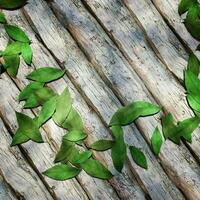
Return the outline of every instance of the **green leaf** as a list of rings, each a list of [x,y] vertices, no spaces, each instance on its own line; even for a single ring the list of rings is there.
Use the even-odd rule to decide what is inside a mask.
[[[12,25],[5,25],[5,29],[7,33],[9,36],[10,37],[14,40],[22,42],[29,43],[30,41],[26,34],[25,33],[22,29],[16,26]]]
[[[31,139],[32,140],[39,143],[43,142],[42,137],[37,126],[36,120],[33,119],[28,116],[23,114],[24,113],[20,113],[16,112],[17,121],[19,126],[18,133],[19,134],[25,135]]]
[[[191,53],[189,57],[187,69],[195,75],[198,76],[200,71],[200,64],[198,59],[192,52],[192,55]]]
[[[5,9],[12,10],[20,8],[26,4],[27,2],[27,0],[0,0],[0,7],[1,9]]]
[[[170,113],[168,114],[162,118],[162,124],[163,132],[165,139],[169,139],[175,143],[178,144],[180,144],[180,136],[176,134],[176,125],[174,124],[174,120],[172,114]]]
[[[90,145],[90,148],[97,151],[105,151],[112,148],[112,147],[114,143],[114,141],[108,140],[99,140]]]
[[[32,50],[29,44],[30,43],[23,43],[22,46],[21,50],[22,56],[24,60],[27,65],[31,65],[33,53],[32,54]]]
[[[49,120],[54,113],[56,108],[57,98],[57,96],[55,96],[51,98],[47,101],[46,101],[42,107],[42,108],[38,117],[38,125],[39,127],[43,124],[48,120]]]
[[[66,180],[76,177],[80,172],[81,170],[77,168],[69,166],[65,164],[58,164],[60,165],[56,165],[49,169],[44,172],[43,171],[43,175],[44,175],[55,180],[63,181]]]
[[[184,14],[185,12],[189,10],[189,8],[195,5],[198,5],[198,1],[196,0],[181,0],[180,5],[179,3],[178,11],[180,15]]]
[[[40,82],[45,82],[43,83],[50,82],[56,80],[60,78],[64,75],[65,71],[63,71],[59,69],[48,67],[42,67],[44,68],[40,68],[34,71],[27,76],[28,79]]]
[[[184,79],[187,92],[188,93],[192,95],[196,95],[199,96],[200,92],[200,81],[197,76],[192,73],[191,71],[187,70],[185,72],[185,77]]]
[[[194,111],[200,112],[200,95],[196,96],[198,95],[189,95],[188,93],[187,98],[188,102],[190,106],[193,110]]]
[[[157,106],[147,102],[141,101],[136,101],[138,102],[134,102],[126,106],[119,109],[113,116],[109,125],[111,126],[116,125],[124,126],[129,124],[131,123],[138,118],[141,117],[152,115],[157,113],[160,111],[160,107]]]
[[[94,177],[101,179],[109,179],[113,177],[113,176],[109,170],[103,165],[98,161],[93,159],[89,159],[87,160],[83,163],[81,163],[81,166],[84,171],[91,176]]]
[[[19,100],[20,101],[28,99],[31,94],[33,94],[34,91],[39,89],[43,87],[44,85],[44,83],[37,82],[33,82],[31,83],[24,88],[20,93],[18,98]]]
[[[60,126],[62,125],[68,116],[72,107],[72,102],[70,94],[68,89],[67,87],[59,97],[58,96],[56,107],[56,111],[54,115],[53,114],[53,119],[57,125],[58,124]]]
[[[112,146],[111,153],[113,163],[117,171],[121,172],[123,168],[125,161],[127,157],[126,152],[126,145],[124,141],[124,136],[123,129],[119,126],[112,126],[111,129],[113,135],[115,139],[115,140]]]
[[[192,117],[194,118],[190,118],[178,123],[176,134],[179,135],[181,136],[179,137],[183,137],[186,141],[191,143],[192,141],[192,134],[194,130],[198,127],[200,122],[200,118],[198,117]]]
[[[19,55],[14,55],[10,56],[6,56],[2,57],[4,58],[4,66],[6,69],[9,75],[13,77],[17,77],[15,76],[17,75],[20,62],[20,58]]]
[[[70,132],[65,135],[64,136],[63,138],[67,140],[72,142],[76,142],[82,140],[84,140],[87,136],[87,134],[81,131],[77,130],[71,130],[73,131],[68,131]]]
[[[24,134],[21,133],[23,132],[19,129],[18,129],[13,137],[11,145],[12,146],[18,145],[26,142],[30,140],[30,138]]]
[[[92,155],[92,152],[88,150],[89,151],[85,151],[79,154],[76,154],[74,158],[73,159],[73,164],[80,164],[84,162],[89,159]]]
[[[82,131],[84,129],[82,120],[78,112],[72,107],[69,114],[67,118],[62,125],[62,127],[70,131],[73,130],[77,130]]]
[[[199,21],[200,13],[200,9],[199,5],[195,6],[191,6],[189,9],[184,23],[187,29],[190,33],[195,39],[200,40],[200,19]]]
[[[133,159],[137,165],[145,169],[149,168],[148,167],[146,158],[142,151],[138,148],[133,146],[130,146],[130,151]]]
[[[58,152],[54,161],[54,162],[58,162],[62,161],[69,160],[71,154],[72,154],[75,147],[75,143],[68,141],[63,139],[62,142],[61,146]]]
[[[21,53],[22,45],[22,43],[17,41],[15,42],[9,43],[6,48],[5,51],[2,52],[2,55],[5,56],[9,56],[19,54]]]
[[[161,147],[163,143],[162,137],[160,132],[158,128],[159,127],[157,127],[154,132],[151,138],[151,146],[153,151],[156,156],[158,156],[158,155],[160,152]]]
[[[42,105],[51,98],[55,96],[56,96],[56,94],[52,89],[47,87],[43,87],[33,91],[33,95],[32,93],[30,96],[27,100],[24,106],[24,108],[32,108],[36,107],[40,105]]]
[[[5,24],[7,23],[5,16],[5,14],[1,12],[0,13],[0,23]]]

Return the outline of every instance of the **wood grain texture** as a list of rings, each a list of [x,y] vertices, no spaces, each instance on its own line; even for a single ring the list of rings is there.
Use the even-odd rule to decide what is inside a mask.
[[[134,98],[133,95],[135,93],[136,99],[143,97],[142,99],[149,99],[146,94],[142,92],[144,90],[133,90],[133,88],[127,87],[125,88],[131,88],[127,91],[122,88],[125,84],[125,80],[128,84],[125,86],[129,86],[128,85],[141,87],[142,83],[140,85],[139,79],[135,75],[134,79],[130,77],[122,79],[121,77],[125,77],[125,73],[129,70],[123,66],[128,65],[119,55],[118,51],[115,49],[110,41],[103,32],[102,30],[92,17],[88,15],[87,11],[83,7],[80,2],[75,2],[74,4],[70,2],[65,2],[57,1],[51,4],[51,6],[57,16],[64,25],[70,32],[77,41],[80,46],[96,68],[103,79],[111,85],[116,94],[125,102],[129,101]],[[184,181],[184,184],[177,184],[181,180],[174,179],[174,174],[170,173],[168,169],[168,175],[172,178],[179,188],[187,195],[194,199],[199,198],[198,185],[193,186],[193,181],[189,182],[182,179],[181,181]],[[152,124],[153,120],[148,122],[146,121],[138,125],[146,134],[148,140],[149,140],[150,128],[153,129]],[[177,149],[178,160],[180,158],[179,154],[183,154],[181,155],[184,156],[185,152],[193,159],[193,163],[196,165],[195,169],[195,173],[199,174],[198,170],[198,166],[194,160],[191,156],[187,151],[185,147],[180,147],[186,150],[180,151],[178,146],[171,149]],[[41,30],[40,35],[44,42],[49,48],[49,44],[50,45],[43,35]],[[177,160],[176,156],[170,155],[171,163],[174,169],[174,166],[172,160]],[[178,88],[181,87],[171,76],[170,82],[175,82]],[[95,108],[100,110],[100,104]],[[153,124],[159,123],[157,119]],[[118,71],[123,70],[123,73],[118,73]],[[175,173],[180,173],[177,168]],[[179,164],[183,161],[180,159],[179,163]],[[192,174],[189,171],[188,176]],[[196,191],[195,194],[190,191]],[[199,177],[195,180],[198,182]],[[174,146],[170,142],[169,145]],[[190,167],[188,163],[188,171]],[[132,80],[137,80],[136,83]],[[168,166],[165,166],[167,171]],[[177,176],[182,176],[182,173]],[[39,26],[38,30],[42,28]],[[196,177],[192,175],[191,178]],[[130,85],[130,79],[132,82]],[[184,89],[178,89],[182,91]],[[193,169],[190,171],[193,173]],[[188,190],[188,193],[184,191]],[[34,25],[37,26],[36,22]],[[169,161],[168,157],[166,158]],[[114,81],[111,79],[115,79]],[[165,163],[163,160],[163,164]]]
[[[187,65],[188,54],[186,52],[181,43],[166,23],[160,14],[154,6],[150,0],[122,0],[129,10],[131,15],[136,21],[139,25],[146,36],[146,38],[149,43],[154,50],[156,54],[161,60],[168,68],[179,80],[183,80],[183,71]],[[90,6],[94,6],[90,1],[86,0]]]
[[[112,187],[113,186],[118,193],[122,199],[145,199],[144,195],[137,183],[134,179],[129,169],[123,174],[117,174],[111,181],[111,185],[104,181],[99,180],[91,177],[82,172],[78,178],[79,182],[87,193],[90,199],[102,199],[100,198],[109,199],[118,199],[115,192]],[[107,129],[106,129],[98,118],[91,110],[84,101],[74,88],[70,82],[68,84],[63,80],[58,80],[60,81],[50,84],[57,92],[61,93],[67,85],[71,86],[73,91],[71,91],[73,98],[77,99],[80,110],[81,108],[83,118],[86,122],[86,128],[91,136],[94,128],[94,136],[88,141],[91,143],[97,140],[102,133],[109,134]],[[34,33],[27,27],[26,33],[27,32],[31,39],[33,43],[34,56],[33,61],[34,66],[52,66],[56,67],[57,65],[49,53],[46,51],[35,37]],[[64,134],[64,131],[60,129],[51,121],[44,127],[48,136],[48,140],[51,146],[57,149],[61,139]],[[15,80],[17,85],[21,88],[29,82],[24,78],[30,71],[24,65],[20,68],[19,79]],[[11,14],[10,16],[7,15],[9,19],[21,26],[28,27],[28,26],[22,23],[26,22],[18,15]],[[105,164],[110,165],[112,162],[109,154],[105,154],[105,158],[100,157],[100,159],[104,161]],[[113,173],[117,173],[112,166],[111,170]],[[99,124],[100,127],[96,129],[95,124]],[[74,89],[77,94],[73,94]]]
[[[17,197],[15,193],[14,195],[14,192],[10,189],[8,185],[5,181],[1,175],[0,176],[0,199],[5,200],[17,200]]]
[[[18,148],[19,147],[10,147],[11,139],[11,137],[5,127],[1,119],[0,120],[0,131],[1,135],[0,146],[0,173],[3,177],[6,182],[13,190],[18,198],[25,199],[32,199],[49,200],[53,199],[48,191],[40,179],[29,165],[25,160],[22,155]],[[9,191],[7,197],[6,197],[4,193],[5,198],[9,199]],[[3,197],[2,200],[4,200]]]

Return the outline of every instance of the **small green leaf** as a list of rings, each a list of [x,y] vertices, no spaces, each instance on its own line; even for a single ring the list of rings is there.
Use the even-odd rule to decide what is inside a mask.
[[[113,176],[109,170],[103,165],[98,161],[93,159],[89,159],[87,160],[83,163],[81,163],[81,166],[84,171],[91,176],[94,177],[101,179],[109,179],[113,177]]]
[[[27,65],[31,65],[33,53],[32,54],[32,50],[29,44],[30,43],[23,43],[22,46],[21,50],[22,56],[24,60]]]
[[[76,142],[82,140],[84,140],[87,136],[87,134],[81,131],[77,130],[73,130],[71,131],[65,135],[64,136],[63,138],[67,140],[72,142]]]
[[[20,8],[26,4],[27,2],[27,0],[0,0],[0,7],[1,9],[5,9],[12,10]]]
[[[181,0],[180,5],[179,3],[178,11],[180,15],[184,14],[185,12],[189,10],[190,7],[198,4],[198,1],[196,0]]]
[[[175,143],[178,144],[180,144],[180,136],[176,134],[176,125],[174,124],[174,120],[172,114],[170,113],[168,114],[162,118],[162,124],[163,132],[165,139],[169,139]]]
[[[16,26],[12,25],[5,25],[5,29],[7,33],[9,36],[10,37],[14,40],[21,42],[29,43],[30,41],[26,34],[25,33],[22,29]]]
[[[43,171],[43,175],[44,175],[55,180],[63,181],[66,180],[76,177],[80,172],[81,170],[77,168],[69,166],[65,164],[58,164],[60,165],[55,165],[55,166],[49,169],[44,172]]]
[[[79,154],[76,154],[74,158],[73,159],[73,164],[80,164],[84,162],[89,159],[92,155],[92,152],[88,150],[89,151],[85,151]]]
[[[138,118],[141,117],[152,115],[157,113],[160,111],[160,107],[157,106],[147,102],[141,101],[136,101],[138,102],[134,102],[124,107],[119,109],[113,116],[110,123],[110,126],[117,125],[123,126],[127,125],[131,123]]]
[[[5,24],[7,23],[5,16],[5,14],[1,12],[0,13],[0,23]]]
[[[54,162],[58,162],[62,161],[69,160],[71,154],[72,154],[75,147],[75,143],[68,141],[63,139],[62,142],[61,146],[57,154]]]
[[[22,43],[17,41],[15,42],[9,43],[6,48],[5,51],[2,52],[2,55],[5,56],[9,56],[19,54],[21,53],[22,45]]]
[[[191,72],[198,77],[200,70],[200,64],[198,58],[192,53],[189,57],[187,69]]]
[[[159,127],[157,127],[154,132],[151,138],[151,146],[153,151],[156,156],[158,156],[158,155],[160,152],[161,147],[163,142],[161,134],[158,128]]]
[[[62,125],[68,116],[70,112],[72,106],[72,102],[70,94],[68,89],[67,87],[59,97],[58,96],[56,107],[56,111],[54,115],[53,114],[53,119],[57,125],[58,124],[60,126]]]
[[[16,133],[20,134],[25,135],[31,139],[32,140],[39,143],[43,142],[41,135],[37,126],[36,120],[33,119],[28,116],[27,116],[22,113],[20,113],[16,112],[17,121],[19,126],[18,132]]]
[[[97,151],[105,151],[112,148],[112,147],[114,143],[114,141],[108,140],[99,140],[90,145],[90,148]]]
[[[199,21],[200,13],[200,9],[199,5],[195,5],[197,6],[191,6],[189,9],[184,23],[187,29],[190,33],[195,39],[200,40],[200,19]]]
[[[148,167],[147,162],[145,155],[141,151],[139,148],[132,146],[130,146],[130,150],[132,157],[136,164],[145,169],[149,168]]]
[[[43,87],[33,91],[33,95],[32,93],[30,96],[27,100],[24,106],[24,108],[32,108],[36,107],[40,105],[42,105],[51,98],[55,96],[56,96],[56,94],[52,89],[47,87]]]
[[[42,67],[44,68],[40,68],[34,71],[27,76],[28,79],[40,82],[44,82],[45,83],[50,82],[56,80],[60,78],[64,75],[65,71],[63,71],[59,69],[48,67]]]
[[[20,58],[19,55],[13,55],[11,56],[6,56],[2,57],[4,58],[4,66],[10,76],[15,77],[17,76],[15,75],[17,75],[20,62]]]
[[[28,99],[31,94],[33,94],[34,90],[37,90],[43,87],[44,85],[44,83],[37,82],[33,82],[31,83],[24,88],[20,93],[18,98],[19,100],[20,101]]]
[[[112,146],[111,153],[113,163],[117,171],[121,172],[123,168],[125,161],[127,157],[126,152],[126,145],[124,141],[124,136],[123,129],[119,126],[112,126],[111,128],[113,136],[114,136],[115,140]]]
[[[70,131],[73,130],[77,130],[82,131],[84,129],[82,120],[78,112],[72,107],[69,114],[67,118],[62,125],[62,127]]]
[[[49,100],[45,102],[42,108],[38,117],[38,125],[39,127],[43,124],[48,120],[49,120],[54,113],[55,112],[57,100],[57,96],[55,96],[49,99]]]
[[[23,132],[19,129],[18,129],[13,137],[12,141],[11,146],[13,146],[17,145],[22,144],[30,140],[30,138],[24,134],[21,133]]]

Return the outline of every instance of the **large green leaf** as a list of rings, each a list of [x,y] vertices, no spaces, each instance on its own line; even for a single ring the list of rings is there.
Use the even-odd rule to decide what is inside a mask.
[[[191,53],[193,54],[190,54],[188,62],[187,69],[195,75],[198,76],[200,71],[200,64],[198,58],[194,55],[196,54]]]
[[[190,33],[195,39],[200,40],[200,19],[199,21],[200,13],[200,9],[199,5],[195,5],[197,6],[191,6],[188,11],[185,21],[186,22],[184,22],[187,29]]]
[[[18,98],[20,102],[21,101],[27,99],[28,99],[31,94],[33,94],[34,90],[37,90],[43,87],[44,85],[44,83],[37,82],[33,82],[31,83],[24,88],[20,93]]]
[[[32,108],[36,107],[40,105],[42,105],[51,98],[57,95],[56,94],[51,88],[45,87],[43,87],[33,91],[33,94],[30,95],[26,102],[24,106],[24,108]]]
[[[69,160],[70,157],[73,152],[75,147],[75,143],[68,141],[64,139],[63,138],[61,146],[58,152],[54,161],[54,162],[58,162],[62,161]]]
[[[136,164],[145,169],[149,168],[148,167],[147,161],[145,156],[143,152],[138,148],[133,146],[130,146],[130,150],[132,157]]]
[[[10,37],[14,40],[21,42],[29,43],[30,41],[26,34],[25,33],[22,29],[16,26],[12,25],[5,25],[5,29],[7,33],[9,36]]]
[[[23,43],[22,46],[21,50],[22,56],[26,64],[31,65],[33,53],[32,54],[32,50],[29,44],[30,43]]]
[[[30,140],[30,138],[24,134],[21,133],[23,132],[19,129],[18,129],[13,137],[12,141],[11,146],[13,146],[24,143]]]
[[[83,163],[81,163],[81,166],[84,171],[91,176],[94,177],[102,179],[109,179],[113,177],[113,176],[109,170],[103,165],[98,161],[93,159],[89,159],[87,160]]]
[[[27,76],[28,79],[40,82],[45,82],[43,83],[50,82],[56,80],[60,78],[64,75],[65,71],[62,71],[62,70],[50,67],[42,67],[44,68],[40,68],[34,71]]]
[[[72,107],[72,102],[70,94],[68,88],[66,88],[58,98],[57,101],[56,107],[56,111],[54,115],[53,116],[54,121],[60,126],[62,125],[68,116]]]
[[[131,123],[138,118],[141,117],[152,115],[157,113],[160,111],[160,107],[157,106],[147,102],[141,101],[136,101],[138,102],[134,102],[124,107],[119,109],[113,116],[110,122],[110,126],[117,125],[118,125],[122,126],[127,125]]]
[[[117,170],[117,171],[121,172],[123,168],[124,164],[125,161],[127,157],[126,152],[126,145],[124,141],[124,136],[123,129],[119,126],[112,126],[111,128],[114,139],[115,139],[111,149],[112,160],[114,165]]]
[[[14,55],[10,56],[6,56],[2,57],[4,58],[4,66],[10,76],[15,77],[17,76],[19,66],[20,62],[20,58],[19,55]]]
[[[77,130],[71,130],[73,131],[69,131],[66,135],[65,134],[63,138],[67,140],[72,142],[76,142],[82,140],[84,140],[87,136],[88,135],[84,132]]]
[[[179,3],[178,11],[180,15],[184,14],[187,10],[188,11],[191,6],[199,4],[198,3],[198,1],[196,0],[181,0],[180,5]]]
[[[108,140],[99,140],[90,145],[90,148],[97,151],[105,151],[112,148],[112,147],[114,143],[114,141]]]
[[[160,152],[161,147],[163,143],[162,136],[158,128],[159,127],[157,127],[154,132],[151,138],[151,146],[153,151],[156,156],[158,156],[158,155]]]
[[[0,23],[5,24],[7,22],[5,16],[5,14],[1,12],[0,13]]]
[[[200,95],[196,96],[198,95],[192,95],[188,94],[187,97],[188,102],[190,106],[193,110],[195,113],[195,111],[200,112]]]
[[[72,107],[69,114],[67,118],[62,125],[62,127],[70,131],[72,130],[76,130],[83,131],[83,129],[84,129],[82,120],[78,112]]]
[[[55,96],[51,98],[47,101],[46,101],[42,107],[42,108],[38,117],[38,125],[39,127],[48,120],[49,120],[54,113],[56,108],[57,98],[57,96]]]
[[[1,9],[5,9],[12,10],[20,8],[26,4],[27,2],[27,0],[0,0],[0,7]]]
[[[62,181],[70,179],[75,177],[79,174],[81,170],[77,168],[69,166],[65,164],[58,164],[60,165],[56,165],[49,169],[44,172],[43,171],[43,175],[44,175],[55,180],[59,180]]]

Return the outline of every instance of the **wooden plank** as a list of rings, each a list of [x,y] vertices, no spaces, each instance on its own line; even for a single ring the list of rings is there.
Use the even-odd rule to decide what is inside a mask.
[[[83,173],[77,177],[79,181],[89,197],[92,199],[98,199],[102,198],[107,199],[119,199],[111,186],[112,184],[116,191],[117,189],[118,194],[121,198],[130,199],[134,197],[137,199],[146,199],[143,193],[135,180],[132,175],[129,169],[123,174],[117,174],[111,181],[111,185],[106,182],[91,177]],[[90,137],[89,142],[91,143],[102,137],[102,133],[109,134],[107,130],[98,118],[91,110],[84,101],[74,88],[70,82],[68,84],[62,79],[57,82],[50,84],[57,92],[61,93],[66,86],[71,84],[71,91],[73,98],[77,100],[83,116],[88,116],[84,118],[86,122],[86,127],[89,133],[94,129],[94,124],[100,123],[100,127],[98,128],[98,132],[94,130],[94,134]],[[57,66],[56,62],[52,59],[48,52],[46,51],[35,37],[35,35],[28,26],[24,20],[22,16],[16,14],[12,13],[8,17],[20,25],[26,27],[28,34],[33,42],[32,46],[34,51],[34,55],[33,62],[35,66]],[[64,130],[60,130],[54,123],[55,122],[50,121],[45,127],[48,136],[48,140],[51,146],[56,146],[56,150],[64,133]],[[29,82],[24,77],[29,73],[31,69],[27,69],[24,65],[20,69],[19,75],[19,79],[15,80],[17,84],[21,89]],[[107,164],[111,165],[112,161],[108,152],[104,158],[97,156]],[[116,173],[112,166],[111,171],[114,173]],[[78,94],[73,94],[76,92]],[[8,15],[11,13],[7,13]]]
[[[17,196],[21,199],[25,199],[29,200],[36,199],[34,200],[39,199],[43,200],[44,199],[48,200],[53,199],[48,191],[37,175],[29,165],[23,157],[23,156],[17,147],[10,148],[11,141],[11,137],[5,127],[1,119],[0,120],[0,131],[1,135],[0,146],[0,173],[3,177],[6,182],[13,190]]]
[[[145,34],[145,36],[152,48],[161,60],[178,79],[183,80],[183,72],[187,64],[186,60],[189,58],[186,52],[181,43],[170,28],[168,26],[160,14],[150,0],[122,0],[129,10],[131,15],[137,22]],[[96,2],[93,2],[86,0],[90,6],[90,7],[94,7]]]
[[[5,200],[17,200],[17,198],[15,194],[13,194],[15,193],[11,191],[7,183],[4,181],[2,176],[0,174],[0,199]]]
[[[119,88],[123,85],[121,79],[119,79],[119,75],[125,77],[124,71],[130,70],[134,69],[137,73],[156,100],[156,101],[162,105],[165,112],[172,112],[176,119],[180,121],[193,115],[192,111],[188,106],[185,96],[184,88],[176,81],[172,75],[166,68],[157,58],[153,52],[142,40],[143,34],[137,25],[132,20],[126,21],[127,17],[124,17],[126,11],[112,6],[117,4],[106,0],[106,6],[110,5],[106,12],[99,14],[98,10],[95,11],[96,16],[108,33],[115,41],[131,65],[123,65],[118,59],[116,64],[111,55],[112,54],[117,58],[115,49],[113,54],[111,51],[111,45],[107,45],[105,41],[105,35],[101,33],[101,29],[96,22],[85,10],[81,3],[76,2],[73,6],[65,5],[62,1],[59,3],[52,3],[56,13],[58,13],[56,10],[60,10],[58,16],[66,17],[68,19],[62,21],[76,38],[79,44],[91,61],[95,64],[96,68],[105,80],[106,82],[108,78],[101,74],[105,73],[109,73],[111,84],[115,85],[118,83]],[[199,136],[195,134],[193,144],[186,144],[198,159],[200,156],[200,151]],[[121,73],[117,73],[115,68],[115,79],[113,83],[113,68],[105,64],[105,60],[109,63],[113,62],[112,66],[117,65],[121,67],[116,70],[121,71]],[[127,93],[127,90],[122,90],[118,98],[122,98],[125,96],[129,100],[134,91]],[[133,74],[128,80],[125,80],[127,84],[133,86],[135,77]],[[97,49],[97,45],[105,49],[105,45],[107,48],[104,53],[103,53]],[[99,67],[101,61],[104,68]],[[106,52],[110,56],[105,58]],[[74,12],[72,17],[70,12]],[[94,36],[94,30],[96,31],[96,35]],[[199,133],[199,128],[196,132],[195,133]],[[83,24],[87,22],[87,26]],[[79,26],[76,25],[79,21]],[[145,46],[146,51],[143,50]],[[104,19],[110,19],[108,21]],[[102,40],[100,45],[100,40]]]
[[[119,54],[105,34],[103,34],[102,29],[97,24],[93,25],[94,21],[92,18],[86,19],[87,13],[78,2],[77,5],[78,9],[72,4],[68,2],[64,2],[64,4],[58,5],[62,2],[57,1],[50,4],[59,19],[66,24],[64,25],[70,30],[74,38],[76,38],[81,48],[85,50],[86,55],[90,58],[94,65],[93,66],[97,67],[101,75],[105,77],[105,81],[112,80],[114,91],[119,94],[125,93],[127,95],[121,95],[121,99],[125,101],[130,101],[132,98],[150,100],[147,94],[143,93],[144,88],[141,86],[142,84],[136,75],[135,78],[135,82],[132,84],[127,84],[133,87],[124,91],[124,88],[128,88],[124,82],[131,78],[127,76],[127,69],[123,71],[124,64],[129,65],[126,62],[121,60],[121,57],[117,57]],[[161,162],[168,174],[180,189],[190,198],[198,198],[199,194],[198,184],[194,185],[193,182],[187,181],[199,175],[198,166],[190,154],[184,146],[178,147],[170,142],[166,142],[163,152],[160,157]],[[65,40],[63,36],[66,37],[66,33],[61,31],[62,29],[57,27],[51,31],[56,21],[52,20],[54,24],[49,22],[49,30],[47,26],[44,31],[43,29],[44,21],[39,24],[39,20],[43,19],[47,20],[47,16],[43,17],[40,16],[36,18],[33,3],[28,10],[26,6],[26,14],[30,19],[34,25],[34,27],[40,34],[43,41],[54,54],[60,63],[64,62],[65,58],[71,58],[72,56],[65,55],[64,57],[63,52],[67,52],[68,49],[73,49],[75,48],[66,48],[67,43],[69,46],[69,41],[63,43]],[[151,120],[147,120],[143,119],[139,120],[137,124],[148,141],[153,130],[159,121],[158,119],[151,118]],[[112,112],[112,110],[114,103],[107,106],[101,105],[111,101],[106,100],[104,95],[104,100],[97,106],[95,108],[107,122]],[[53,39],[50,43],[46,37],[50,39],[50,35],[54,35],[56,39],[63,42],[56,46],[61,46],[67,49],[61,53],[60,49],[53,50],[57,47],[52,45]],[[80,81],[80,78],[84,78],[87,73],[82,77],[78,76],[76,65],[71,69],[74,73],[70,73],[70,77],[75,77],[73,81]],[[80,85],[83,85],[82,89],[84,89],[84,96],[90,89],[88,85],[92,88],[91,84],[83,84],[85,81]],[[188,155],[193,160],[192,164],[194,167],[185,159]],[[77,60],[76,62],[83,72],[84,68],[82,62],[79,64]],[[67,61],[70,63],[66,68],[69,72],[72,62]],[[95,101],[87,100],[92,104],[97,103],[97,97]],[[96,83],[92,79],[93,75],[91,77],[92,85]],[[39,9],[37,4],[37,16],[39,13]],[[180,179],[175,178],[174,174],[180,178]],[[107,107],[106,111],[101,108]],[[123,70],[121,73],[118,73],[119,70]],[[101,29],[101,34],[97,31]],[[114,68],[114,74],[111,72]],[[96,91],[95,87],[92,91]],[[184,169],[185,173],[182,173]],[[194,173],[198,173],[195,176]],[[183,178],[183,174],[186,176]],[[97,55],[96,50],[99,54]],[[198,183],[198,178],[196,180]],[[127,97],[131,94],[131,96]]]
[[[186,26],[182,23],[183,21],[183,19],[179,16],[178,11],[178,5],[180,1],[178,0],[168,0],[164,1],[158,0],[151,0],[157,9],[168,24],[171,28],[171,29],[175,31],[186,45],[193,51],[195,51],[197,46],[198,46],[199,42],[192,37],[185,27]]]

